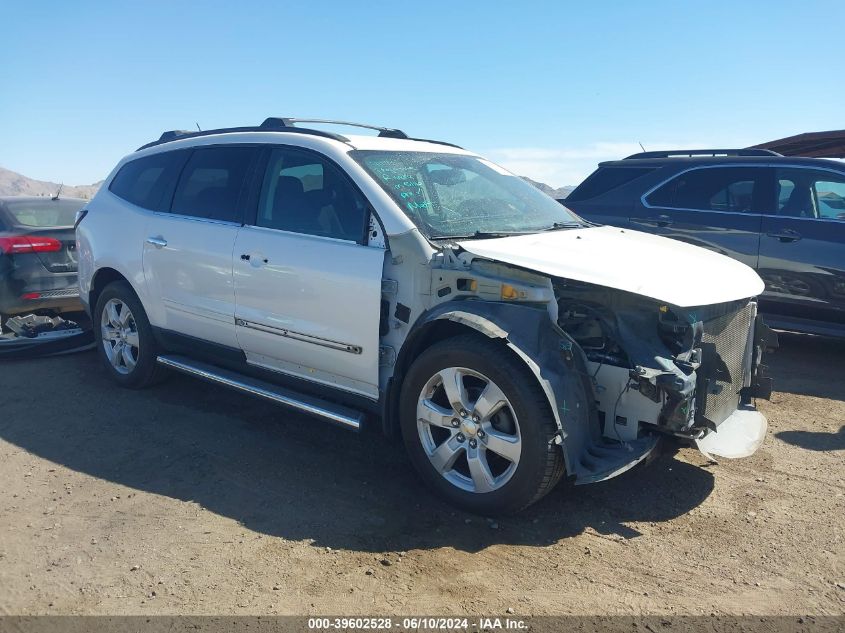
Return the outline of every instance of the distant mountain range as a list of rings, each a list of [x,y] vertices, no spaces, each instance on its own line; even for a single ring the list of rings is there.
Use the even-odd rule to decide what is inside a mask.
[[[562,187],[556,189],[544,183],[536,181],[522,175],[523,180],[533,185],[548,195],[556,199],[562,199],[567,197],[575,188],[573,185],[569,185]]]
[[[32,179],[4,168],[0,167],[0,196],[39,196],[50,197],[55,195],[61,185],[57,183]],[[62,185],[61,196],[90,199],[95,194],[102,182],[102,181],[89,185],[74,186]]]
[[[61,184],[51,182],[32,179],[7,169],[0,167],[0,196],[42,196],[46,197],[55,196]],[[80,185],[76,186],[62,185],[61,196],[89,199],[96,193],[102,183],[100,181],[90,185]],[[556,199],[565,198],[575,187],[567,186],[556,189],[544,183],[523,177],[524,180]]]

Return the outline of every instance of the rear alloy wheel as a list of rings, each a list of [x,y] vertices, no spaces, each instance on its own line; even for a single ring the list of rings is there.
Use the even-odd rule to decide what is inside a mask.
[[[105,354],[115,371],[123,375],[129,375],[135,368],[139,359],[140,345],[137,324],[129,306],[118,298],[112,298],[107,301],[101,315],[101,339]]]
[[[98,297],[93,314],[94,331],[100,356],[107,371],[116,382],[126,387],[139,388],[154,384],[166,375],[166,369],[157,363],[158,349],[152,328],[141,303],[131,286],[126,281],[117,281],[106,286]]]
[[[403,380],[399,409],[402,435],[411,460],[423,479],[450,502],[472,512],[488,515],[515,513],[536,501],[554,487],[564,473],[561,447],[554,442],[558,429],[547,399],[535,377],[503,343],[468,334],[443,341],[427,349],[413,362]]]

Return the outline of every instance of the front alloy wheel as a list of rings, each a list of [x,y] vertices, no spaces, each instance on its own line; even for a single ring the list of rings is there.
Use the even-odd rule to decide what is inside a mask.
[[[547,398],[538,381],[521,359],[500,342],[469,334],[440,341],[425,349],[412,363],[403,377],[398,408],[400,429],[411,461],[423,479],[449,502],[472,512],[487,515],[516,512],[541,498],[559,481],[564,471],[562,450],[555,440],[558,428]]]
[[[424,386],[417,404],[417,429],[421,443],[432,466],[452,485],[471,493],[486,493],[499,489],[507,483],[517,469],[521,453],[521,439],[518,420],[510,403],[498,385],[482,373],[463,367],[449,367],[438,371]]]

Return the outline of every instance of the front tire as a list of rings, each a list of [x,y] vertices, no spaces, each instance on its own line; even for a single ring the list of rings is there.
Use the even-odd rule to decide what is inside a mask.
[[[131,286],[125,280],[109,283],[97,299],[92,321],[99,355],[107,372],[113,380],[122,386],[133,388],[142,388],[159,382],[165,375],[166,369],[157,363],[158,347],[149,321],[141,303]]]
[[[537,501],[555,486],[564,473],[562,451],[553,441],[558,429],[546,397],[533,375],[500,343],[470,334],[442,341],[422,353],[412,364],[401,387],[400,422],[403,439],[413,464],[424,480],[449,502],[469,511],[485,515],[508,514],[518,511]]]

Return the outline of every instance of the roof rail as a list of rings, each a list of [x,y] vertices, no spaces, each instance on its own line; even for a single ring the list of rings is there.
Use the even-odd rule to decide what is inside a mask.
[[[346,121],[325,119],[313,119],[282,117],[269,117],[263,122],[261,127],[269,129],[288,128],[294,128],[296,123],[309,123],[330,124],[370,129],[379,131],[378,136],[390,138],[408,139],[409,137],[402,130],[377,126]]]
[[[297,123],[309,123],[328,124],[363,128],[374,130],[378,130],[378,137],[418,141],[450,146],[459,149],[464,148],[449,142],[411,137],[407,135],[404,131],[397,129],[339,120],[323,119],[313,119],[282,117],[269,117],[262,124],[262,128],[271,129],[277,129],[281,128],[288,129],[292,128],[299,129],[293,126]]]
[[[782,156],[776,152],[764,149],[697,149],[695,150],[645,151],[628,156],[623,160],[638,159],[682,157],[707,156],[743,156],[747,157],[756,156]]]
[[[200,131],[194,131],[176,130],[166,131],[156,140],[139,147],[136,151],[140,151],[152,147],[177,140],[227,133],[252,132],[282,131],[318,136],[332,139],[347,143],[350,141],[344,136],[325,131],[306,128],[301,128],[272,123],[268,124],[271,119],[267,119],[261,126],[252,126],[223,128]]]
[[[348,143],[349,139],[341,135],[316,129],[297,127],[296,123],[309,123],[330,124],[364,128],[378,131],[379,137],[421,141],[463,149],[458,146],[448,142],[409,137],[402,130],[338,120],[320,119],[310,119],[286,117],[268,117],[258,126],[254,126],[223,128],[200,131],[180,130],[165,131],[158,139],[139,147],[136,151],[142,150],[176,140],[228,133],[279,131],[315,135]]]

